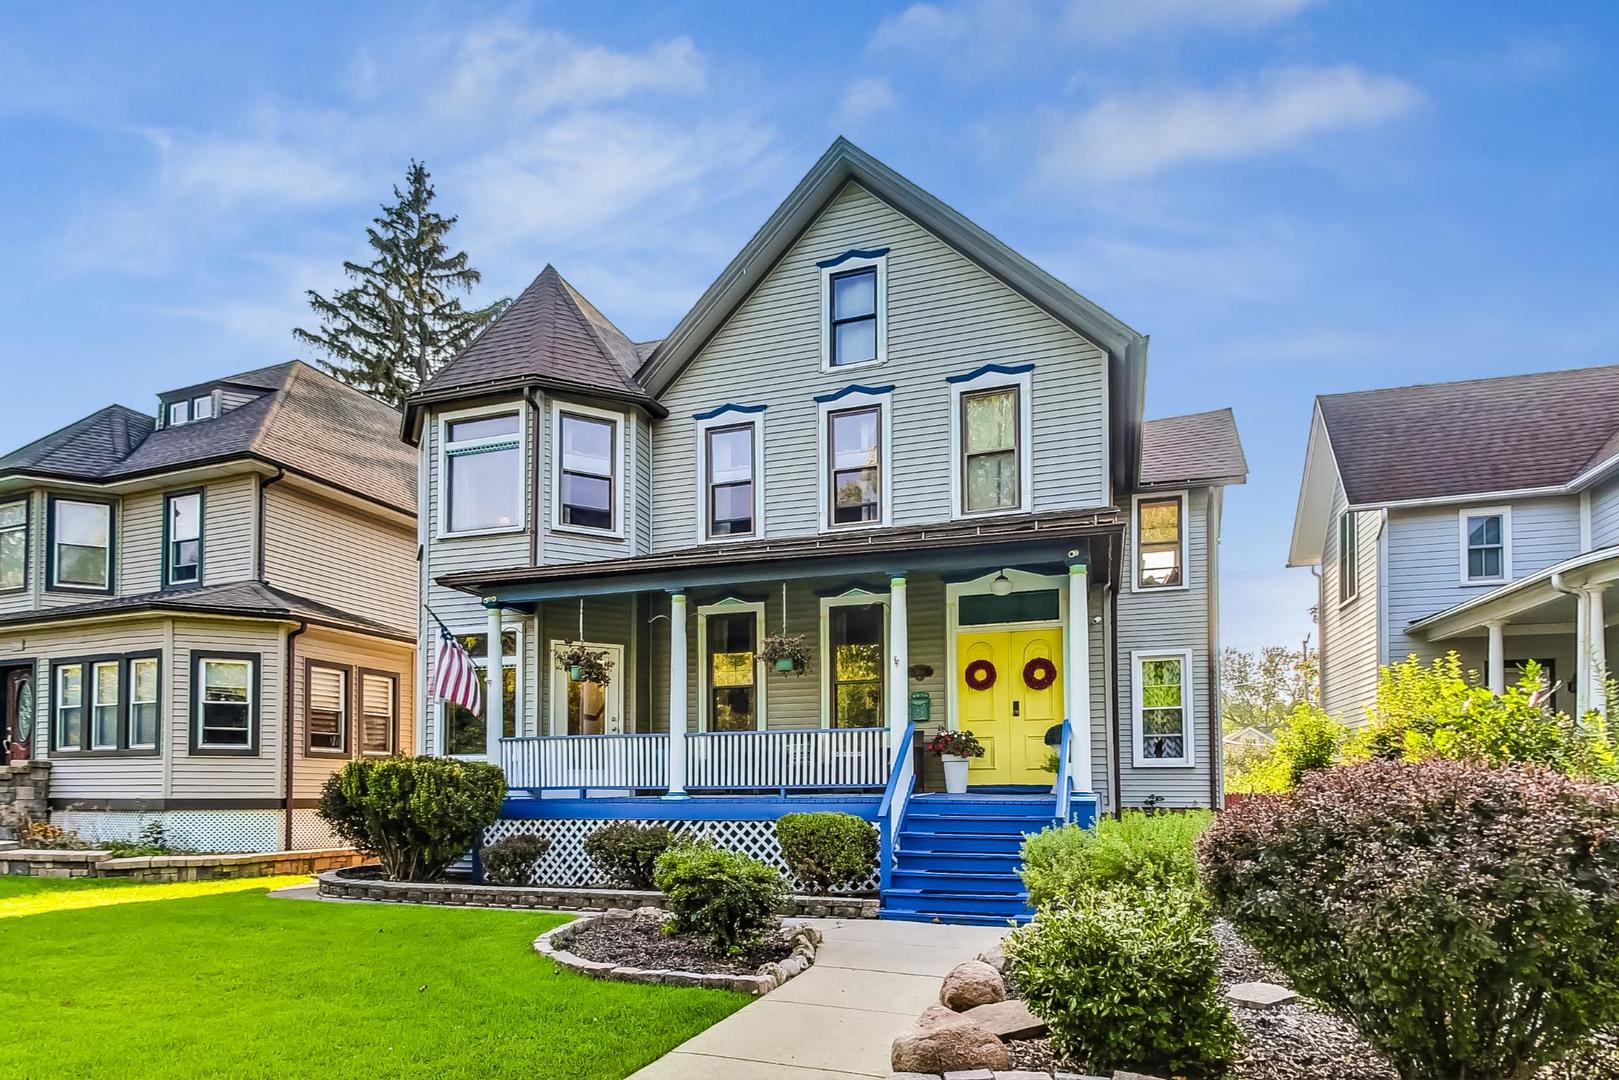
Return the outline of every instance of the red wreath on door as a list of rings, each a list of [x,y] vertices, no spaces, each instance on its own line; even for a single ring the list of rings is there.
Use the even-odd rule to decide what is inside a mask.
[[[1023,669],[1023,679],[1029,689],[1038,691],[1048,689],[1054,682],[1057,675],[1057,670],[1050,658],[1038,657],[1027,662]]]
[[[997,677],[997,673],[993,664],[986,660],[980,659],[967,664],[964,674],[964,679],[969,688],[978,691],[986,690],[995,684]]]

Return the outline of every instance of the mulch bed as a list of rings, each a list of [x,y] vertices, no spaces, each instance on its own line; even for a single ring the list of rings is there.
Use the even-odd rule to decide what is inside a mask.
[[[574,933],[565,946],[568,952],[585,959],[645,968],[684,971],[702,974],[753,974],[764,963],[786,960],[791,954],[791,945],[779,934],[771,934],[733,957],[718,957],[711,953],[707,934],[664,934],[661,920],[639,917],[619,920],[598,920]]]
[[[1268,1010],[1232,1009],[1234,1018],[1244,1036],[1229,1078],[1241,1080],[1399,1080],[1396,1071],[1362,1039],[1352,1026],[1303,999]],[[1220,947],[1220,975],[1222,991],[1237,983],[1259,981],[1290,985],[1280,973],[1267,965],[1227,922],[1217,919],[1213,927]],[[1603,1033],[1569,1061],[1546,1067],[1538,1075],[1539,1080],[1619,1080],[1619,1038]],[[1015,1069],[1087,1071],[1085,1063],[1070,1061],[1055,1051],[1048,1039],[1009,1042]]]

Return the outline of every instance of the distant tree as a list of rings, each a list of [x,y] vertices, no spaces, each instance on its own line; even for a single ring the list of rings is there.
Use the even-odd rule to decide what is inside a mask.
[[[1253,653],[1227,648],[1221,657],[1221,702],[1223,725],[1227,732],[1249,726],[1271,733],[1296,706],[1318,704],[1319,654],[1306,642],[1297,649],[1271,645]]]
[[[459,218],[441,216],[430,208],[435,195],[426,166],[412,160],[406,179],[406,191],[393,187],[394,205],[385,206],[366,233],[374,257],[367,263],[344,262],[344,272],[354,284],[328,297],[309,289],[308,302],[322,324],[318,330],[293,329],[295,338],[328,354],[318,362],[340,380],[396,407],[510,304],[505,298],[479,309],[465,310],[457,293],[469,293],[481,280],[480,272],[469,266],[466,251],[451,252],[445,239]]]

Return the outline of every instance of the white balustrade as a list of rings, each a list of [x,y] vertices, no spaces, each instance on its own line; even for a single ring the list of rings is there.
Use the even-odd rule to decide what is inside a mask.
[[[687,788],[692,789],[730,789],[883,788],[888,776],[888,731],[881,727],[849,729],[788,729],[765,731],[691,733],[687,738]]]
[[[664,789],[668,782],[668,737],[664,734],[625,734],[506,738],[500,739],[501,759],[509,788],[537,790],[566,789]]]

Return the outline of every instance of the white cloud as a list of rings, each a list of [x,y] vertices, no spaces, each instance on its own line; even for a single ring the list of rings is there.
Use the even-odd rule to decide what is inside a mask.
[[[979,55],[1008,57],[1041,44],[1111,43],[1146,35],[1181,35],[1202,29],[1247,30],[1288,18],[1319,0],[1064,0],[963,0],[950,4],[917,2],[880,23],[871,40],[872,48],[929,52],[965,46]]]
[[[873,116],[893,109],[899,101],[890,83],[886,79],[871,77],[862,77],[853,81],[845,91],[839,113],[842,123],[857,124]]]
[[[1246,30],[1289,18],[1318,0],[1130,0],[1126,4],[1113,0],[1074,0],[1066,7],[1065,22],[1070,33],[1076,36],[1094,36],[1113,41],[1153,34],[1183,34],[1202,28]]]
[[[357,176],[320,158],[316,153],[290,146],[274,138],[201,137],[160,130],[146,133],[160,154],[158,185],[169,194],[186,199],[202,198],[225,207],[248,201],[261,205],[320,205],[351,197],[360,189]]]
[[[1123,180],[1147,175],[1187,162],[1237,160],[1276,152],[1323,133],[1373,126],[1415,109],[1424,100],[1418,88],[1398,78],[1368,73],[1350,65],[1327,68],[1295,68],[1276,71],[1258,82],[1164,94],[1105,98],[1079,115],[1063,119],[1056,126],[1040,167],[1045,178],[1054,182]]]
[[[703,93],[707,86],[706,63],[690,38],[681,36],[634,53],[585,44],[559,32],[505,23],[470,31],[462,40],[445,80],[444,106],[454,113],[475,114],[490,110],[532,116],[565,106],[588,106],[619,101],[641,92],[687,95]]]

